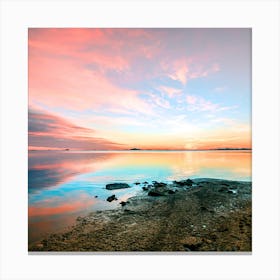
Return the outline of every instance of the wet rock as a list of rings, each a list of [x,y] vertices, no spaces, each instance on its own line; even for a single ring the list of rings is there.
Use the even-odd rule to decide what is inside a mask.
[[[142,188],[144,191],[148,191],[150,189],[148,187],[144,186]]]
[[[165,194],[159,192],[154,190],[152,190],[148,192],[148,195],[151,196],[164,196]]]
[[[126,183],[110,183],[112,184],[107,184],[106,187],[107,190],[113,190],[126,188],[130,188],[130,186]]]
[[[175,191],[173,190],[168,190],[168,194],[175,194]]]
[[[187,180],[177,181],[173,181],[173,183],[179,186],[192,186],[194,182],[192,180],[188,179]]]
[[[185,182],[186,185],[188,186],[192,186],[194,182],[190,179],[187,179]]]
[[[226,187],[222,187],[217,191],[220,192],[227,192],[228,190],[228,188]]]
[[[144,182],[142,183],[144,184],[148,184],[148,182],[146,181]]]
[[[121,206],[125,206],[127,203],[128,202],[122,201],[120,202]]]
[[[174,181],[172,182],[178,186],[184,186],[185,184],[183,182],[179,181]]]
[[[110,196],[107,198],[107,200],[108,202],[112,202],[113,200],[117,200],[116,196],[114,195]]]
[[[168,185],[166,183],[160,182],[155,182],[153,183],[154,187],[165,187]]]
[[[98,196],[96,195],[93,197],[98,198]]]
[[[167,187],[167,184],[163,183],[156,183],[150,190],[148,194],[150,196],[164,196],[168,194],[169,190]]]
[[[237,190],[231,189],[230,188],[227,192],[231,194],[237,194]]]
[[[137,185],[140,185],[140,182],[136,182],[133,184]]]
[[[135,214],[136,212],[132,210],[128,209],[124,209],[124,212],[127,214]]]

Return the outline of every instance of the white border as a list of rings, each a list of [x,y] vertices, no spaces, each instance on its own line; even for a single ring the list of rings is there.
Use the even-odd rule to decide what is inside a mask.
[[[279,2],[270,0],[256,1],[211,1],[143,1],[139,2],[103,1],[10,1],[1,1],[1,219],[1,252],[0,273],[1,279],[168,279],[280,279],[279,264],[279,174],[279,64]],[[68,256],[62,255],[45,256],[27,255],[27,134],[27,27],[253,27],[253,255],[172,256],[158,255],[154,256],[124,255],[119,256],[81,255]]]

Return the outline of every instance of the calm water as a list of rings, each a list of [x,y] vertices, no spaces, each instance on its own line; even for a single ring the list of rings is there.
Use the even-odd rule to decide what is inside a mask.
[[[125,152],[82,152],[60,151],[34,151],[29,153],[29,167],[28,174],[29,184],[28,188],[29,202],[29,242],[34,241],[48,234],[62,229],[73,224],[76,218],[96,210],[116,208],[120,206],[119,202],[142,192],[142,185],[135,185],[134,182],[155,181],[168,182],[168,181],[202,177],[251,181],[251,151],[216,151],[160,152],[131,151]],[[127,182],[133,188],[113,191],[105,190],[105,184],[111,182]],[[110,203],[106,201],[107,197],[115,193],[119,200]]]

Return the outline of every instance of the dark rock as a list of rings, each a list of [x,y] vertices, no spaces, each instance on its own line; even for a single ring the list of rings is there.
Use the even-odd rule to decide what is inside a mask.
[[[167,184],[163,183],[159,183],[158,182],[154,183],[154,185],[150,188],[148,189],[150,190],[148,194],[150,196],[163,196],[168,194],[169,189],[167,188]]]
[[[220,192],[227,192],[228,190],[228,188],[226,187],[222,187],[217,191]]]
[[[187,179],[185,182],[186,185],[188,186],[192,186],[193,182],[194,183],[191,179]]]
[[[158,183],[160,182],[155,182],[154,185],[154,187],[165,187],[168,185],[165,183],[161,183],[163,182]]]
[[[130,186],[126,183],[113,183],[111,184],[107,184],[106,187],[107,190],[113,190],[126,188],[130,188]]]
[[[184,183],[180,181],[175,181],[177,180],[174,181],[172,182],[178,186],[184,186]]]
[[[183,244],[184,250],[187,251],[191,251],[191,249],[187,247],[189,246],[185,245],[187,244]]]
[[[146,181],[142,184],[148,184],[148,182]]]
[[[122,205],[120,206],[124,206],[128,203],[124,201],[123,201],[119,203]]]
[[[142,188],[144,191],[148,191],[150,189],[148,187],[144,186]]]
[[[93,197],[98,198],[98,196],[96,195]]]
[[[138,185],[140,184],[140,182],[136,182],[133,184]]]
[[[173,183],[179,186],[192,186],[193,183],[195,183],[191,180],[189,179],[185,180],[179,181],[173,181]]]
[[[128,209],[124,209],[124,212],[127,214],[135,214],[136,212],[132,210]]]
[[[152,190],[148,192],[148,195],[151,196],[164,196],[164,194],[156,191],[154,190]]]
[[[232,194],[237,194],[237,190],[231,189],[230,189],[226,192]]]
[[[176,191],[170,190],[168,190],[168,194],[174,194],[175,192]]]
[[[107,200],[108,202],[112,202],[113,200],[117,200],[116,196],[114,195],[110,196],[107,198]]]

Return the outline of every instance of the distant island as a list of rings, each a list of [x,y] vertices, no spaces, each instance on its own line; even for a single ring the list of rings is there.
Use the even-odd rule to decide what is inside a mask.
[[[216,149],[212,149],[215,150],[253,150],[250,148],[218,148]]]
[[[129,150],[140,150],[142,149],[136,148],[132,148]]]

